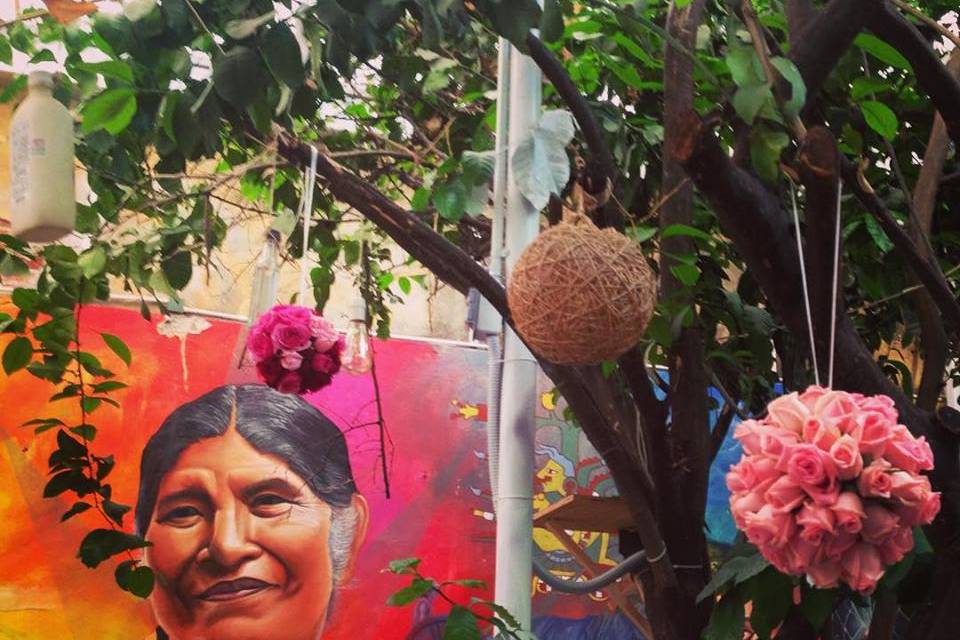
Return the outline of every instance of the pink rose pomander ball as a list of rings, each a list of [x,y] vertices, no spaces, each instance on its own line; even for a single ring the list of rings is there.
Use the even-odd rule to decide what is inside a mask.
[[[871,594],[887,567],[900,561],[914,546],[912,527],[931,523],[940,510],[940,495],[921,472],[933,470],[934,458],[925,437],[915,438],[899,421],[893,400],[886,396],[867,396],[812,386],[801,394],[794,392],[771,401],[766,418],[741,422],[733,435],[741,443],[744,453],[739,463],[731,466],[725,480],[731,493],[730,506],[736,525],[772,565],[785,574],[806,576],[811,585],[830,589],[842,582],[860,593]]]
[[[331,324],[316,312],[305,307],[293,305],[276,305],[261,316],[252,327],[247,338],[247,347],[255,362],[260,379],[271,387],[281,392],[301,394],[318,390],[328,385],[341,366],[340,357],[345,345],[344,341]]]

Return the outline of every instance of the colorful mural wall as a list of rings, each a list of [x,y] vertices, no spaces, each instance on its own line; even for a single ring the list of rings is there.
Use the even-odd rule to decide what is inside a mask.
[[[386,496],[373,382],[370,376],[338,375],[331,386],[306,397],[341,429],[346,439],[357,488],[370,505],[370,525],[351,580],[336,592],[324,638],[351,640],[406,638],[412,629],[446,613],[443,602],[424,601],[401,609],[384,605],[388,597],[406,583],[382,571],[392,559],[413,556],[423,557],[422,573],[440,579],[477,578],[493,584],[495,526],[485,458],[485,399],[486,351],[468,346],[392,339],[375,345],[386,430],[386,452],[390,497]],[[116,588],[110,563],[88,571],[73,556],[84,531],[98,524],[85,513],[61,524],[60,517],[70,506],[65,499],[41,499],[51,439],[18,426],[42,414],[71,418],[72,404],[46,406],[51,387],[23,373],[0,381],[0,638],[65,639],[150,638],[154,625],[149,605]],[[173,409],[221,385],[255,381],[253,370],[239,365],[242,324],[183,315],[172,322],[145,322],[135,310],[106,307],[85,308],[82,344],[131,386],[119,393],[120,409],[106,407],[97,412],[99,431],[92,449],[115,454],[117,462],[112,478],[116,500],[132,506],[136,501],[140,455],[149,437]],[[614,486],[599,458],[579,430],[564,422],[562,410],[546,384],[540,398],[535,507],[540,508],[573,492],[611,496]],[[544,637],[629,637],[579,632],[580,627],[622,627],[623,618],[609,616],[613,607],[604,592],[584,598],[557,594],[535,579],[531,585],[535,616],[556,633]],[[553,535],[539,529],[535,535],[537,554],[559,575],[574,576],[579,568]],[[576,532],[574,537],[596,563],[612,566],[618,558],[615,535]],[[101,330],[118,334],[130,345],[135,357],[129,371],[99,340]]]

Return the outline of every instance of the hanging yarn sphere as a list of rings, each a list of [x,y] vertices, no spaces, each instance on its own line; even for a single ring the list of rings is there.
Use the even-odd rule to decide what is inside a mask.
[[[539,235],[525,250],[512,270],[508,285],[508,303],[518,333],[538,355],[558,364],[594,364],[616,358],[637,344],[651,319],[657,295],[656,280],[639,245],[612,228],[599,229],[585,215],[577,213]]]

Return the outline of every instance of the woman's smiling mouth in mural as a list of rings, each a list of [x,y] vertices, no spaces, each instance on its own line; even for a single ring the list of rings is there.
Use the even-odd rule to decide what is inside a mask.
[[[261,592],[271,587],[277,586],[255,578],[244,577],[234,580],[218,582],[196,596],[199,599],[209,602],[218,602],[238,600]]]

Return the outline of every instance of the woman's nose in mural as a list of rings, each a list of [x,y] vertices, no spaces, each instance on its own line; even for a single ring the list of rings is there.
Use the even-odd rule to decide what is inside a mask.
[[[198,552],[197,561],[202,564],[210,564],[216,569],[226,572],[237,569],[245,563],[256,559],[262,555],[263,549],[252,538],[251,514],[241,505],[231,504],[217,510],[214,514],[210,535],[206,545]]]

